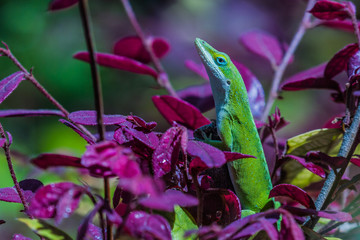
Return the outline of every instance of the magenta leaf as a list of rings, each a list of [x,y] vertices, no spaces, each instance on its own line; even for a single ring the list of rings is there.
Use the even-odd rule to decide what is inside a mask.
[[[327,210],[318,211],[314,209],[306,209],[289,206],[281,206],[285,209],[295,215],[300,216],[306,216],[313,215],[324,218],[330,219],[335,221],[344,222],[350,221],[353,219],[352,218],[351,214],[344,212],[339,212]]]
[[[215,191],[207,193],[204,197],[203,202],[204,206],[203,213],[203,225],[209,225],[215,222],[219,225],[225,226],[241,218],[241,207],[240,202],[237,196],[231,191],[227,189],[219,189],[219,191]]]
[[[346,8],[348,7],[345,4],[327,0],[321,0],[316,2],[314,6],[309,12],[315,17],[325,20],[331,20],[338,19],[342,20],[346,18],[351,17],[350,16]]]
[[[133,59],[143,63],[148,63],[152,60],[148,52],[144,46],[141,40],[138,36],[129,36],[123,38],[119,40],[114,44],[114,48],[113,52],[117,55],[127,57]],[[150,38],[151,46],[154,53],[157,58],[162,58],[169,52],[170,48],[169,43],[165,39],[161,38]]]
[[[171,127],[163,134],[158,145],[155,150],[152,157],[152,161],[154,176],[158,178],[170,172],[172,167],[176,162],[179,156],[180,146],[183,141],[187,142],[187,130],[183,127]]]
[[[173,121],[183,125],[189,129],[194,130],[200,127],[211,123],[207,118],[203,116],[199,110],[192,105],[184,101],[171,96],[164,95],[162,96],[152,96],[152,100],[154,104],[159,111],[170,124],[173,124]]]
[[[284,196],[289,197],[294,200],[301,204],[307,208],[310,208],[315,209],[315,205],[312,199],[311,198],[305,191],[298,187],[290,184],[280,184],[278,185],[277,185],[270,191],[269,198],[274,197],[280,196]]]
[[[81,158],[81,164],[89,170],[92,175],[97,176],[114,176],[115,174],[122,178],[134,177],[140,174],[140,170],[138,165],[135,161],[135,156],[130,149],[119,145],[113,141],[104,141],[91,145],[87,146],[87,149]]]
[[[131,116],[127,116],[126,120],[136,125],[135,129],[139,128],[141,130],[145,130],[150,131],[154,129],[157,125],[157,123],[153,121],[149,122],[147,122],[141,118],[140,117],[133,115],[129,115]]]
[[[246,158],[257,158],[254,156],[240,153],[224,151],[223,153],[225,154],[226,161],[229,162],[239,159]]]
[[[12,240],[33,240],[30,238],[26,237],[21,234],[14,234],[12,238]]]
[[[346,69],[349,59],[359,50],[357,42],[346,46],[334,55],[330,61],[328,63],[325,69],[324,74],[325,77],[330,79],[332,78],[341,72]]]
[[[118,69],[135,73],[140,74],[149,75],[155,78],[157,78],[158,75],[156,71],[152,68],[147,65],[144,64],[135,60],[126,57],[105,53],[96,53],[96,62],[100,65],[104,66]],[[80,60],[87,62],[91,61],[90,60],[88,52],[77,52],[73,57]]]
[[[69,114],[68,118],[75,123],[85,125],[97,125],[97,115],[96,111],[90,110],[85,110],[81,111],[76,111]],[[103,115],[103,124],[106,125],[113,125],[122,123],[126,121],[126,117],[122,115]]]
[[[353,158],[349,161],[351,161],[351,163],[359,167],[360,167],[360,158]]]
[[[154,239],[171,240],[171,229],[169,224],[166,219],[159,215],[151,214],[141,211],[132,211],[129,215],[126,222],[124,227],[126,232],[131,236],[136,238],[143,239]]]
[[[78,229],[77,240],[83,240],[87,234],[89,234],[91,235],[91,231],[90,234],[89,232],[92,228],[92,221],[96,214],[96,213],[100,212],[100,209],[103,208],[104,204],[104,202],[102,199],[98,199],[97,203],[87,216],[84,218],[83,219]],[[102,235],[101,233],[99,240],[102,240]]]
[[[53,11],[64,9],[72,6],[76,4],[80,0],[52,0],[49,5],[48,10]]]
[[[261,118],[265,105],[265,94],[262,86],[260,82],[252,72],[245,66],[239,62],[233,60],[234,65],[235,65],[242,77],[246,87],[249,100],[249,102],[252,114],[253,114],[254,118]]]
[[[331,157],[326,154],[319,151],[311,151],[306,154],[306,160],[311,162],[328,165],[329,166],[334,169],[336,169],[344,167],[348,163],[346,158],[342,157]]]
[[[325,26],[328,27],[345,31],[353,32],[354,30],[354,28],[351,20],[347,20],[348,19],[344,20],[325,20],[320,22],[319,25]],[[360,28],[360,23],[358,20],[358,25]]]
[[[240,41],[244,46],[248,50],[270,61],[273,66],[277,66],[281,63],[283,56],[283,50],[282,46],[278,40],[273,36],[268,33],[255,30],[257,31],[252,31],[245,33],[240,36]]]
[[[323,63],[321,64],[316,66],[305,70],[298,73],[286,79],[285,82],[294,82],[311,78],[318,78],[323,77],[325,68],[327,64],[328,63]]]
[[[175,190],[167,190],[166,192],[160,195],[151,196],[147,198],[142,199],[138,202],[143,206],[152,209],[171,212],[174,211],[174,205],[178,205],[182,207],[187,207],[194,206],[198,204],[198,200],[197,198],[187,194],[182,193],[181,191]]]
[[[90,144],[94,144],[95,143],[95,139],[94,139],[83,133],[84,132],[80,129],[74,124],[64,119],[59,119],[59,121],[65,125],[70,128],[75,132],[87,142]]]
[[[22,203],[20,198],[15,188],[16,187],[7,187],[5,188],[0,188],[0,201],[10,202],[17,203]],[[34,195],[34,193],[30,190],[22,190],[23,195],[25,199],[25,202],[29,202],[31,200]]]
[[[57,116],[64,117],[64,115],[61,111],[57,110],[40,109],[36,110],[24,109],[10,109],[8,110],[0,110],[0,117],[23,117],[42,116]]]
[[[67,167],[71,167],[84,168],[84,167],[81,163],[81,159],[77,157],[70,156],[68,155],[58,154],[44,153],[46,154],[42,154],[37,157],[32,159],[31,163],[38,167],[42,169],[46,169],[50,167],[58,167],[62,166]]]
[[[182,99],[188,102],[193,105],[197,108],[202,112],[205,112],[213,108],[214,108],[215,105],[213,97],[211,88],[210,83],[206,83],[204,84],[191,86],[177,91],[178,96]]]
[[[24,74],[24,73],[19,71],[14,73],[0,81],[0,103],[2,103],[18,86],[24,79],[25,81]]]
[[[335,90],[339,92],[341,92],[340,84],[333,80],[324,78],[307,78],[307,79],[291,82],[286,82],[282,84],[281,88],[282,90],[291,91],[295,91],[307,89],[326,89]]]
[[[188,142],[187,153],[191,156],[200,158],[203,163],[205,163],[208,168],[219,167],[226,163],[226,161],[225,154],[220,150],[210,145],[203,142],[197,141],[190,141]]]
[[[195,73],[199,76],[208,81],[209,81],[209,78],[206,71],[205,66],[204,68],[203,64],[198,64],[195,62],[191,60],[186,60],[185,62],[185,66],[190,70]]]
[[[155,180],[152,177],[140,175],[132,178],[125,178],[120,180],[122,181],[119,181],[119,187],[123,188],[123,189],[128,191],[135,195],[140,195],[147,194],[155,196],[159,194],[163,191],[164,187],[163,188],[163,184],[159,179]]]
[[[341,120],[343,116],[341,115],[337,115],[333,117],[332,117],[324,124],[322,128],[341,128],[342,124],[342,120]]]
[[[132,128],[125,128],[122,130],[126,132],[126,133],[139,141],[144,144],[151,149],[156,149],[159,144],[159,139],[156,133],[153,132],[145,133]],[[119,134],[119,133],[120,132],[116,133]],[[115,139],[115,134],[114,137]],[[116,139],[118,138],[117,136]]]
[[[91,223],[88,226],[87,230],[87,234],[92,238],[90,239],[98,240],[102,240],[102,232],[101,228]]]
[[[7,141],[6,138],[0,138],[0,146],[2,149],[5,145]]]
[[[311,162],[306,162],[306,160],[304,158],[292,155],[286,155],[286,157],[296,160],[298,162],[311,172],[321,177],[321,178],[325,178],[326,176],[326,174],[323,168]]]
[[[87,190],[83,187],[70,182],[61,182],[59,183],[55,183],[44,186],[37,191],[31,201],[29,207],[29,214],[36,218],[51,218],[55,217],[57,223],[59,223],[62,219],[67,217],[75,211],[78,206],[81,197]]]

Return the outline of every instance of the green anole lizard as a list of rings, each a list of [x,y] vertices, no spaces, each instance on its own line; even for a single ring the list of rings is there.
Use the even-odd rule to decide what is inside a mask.
[[[228,168],[235,191],[240,200],[243,209],[242,213],[242,217],[258,212],[269,202],[268,198],[272,185],[267,164],[260,139],[254,121],[250,108],[246,89],[242,77],[232,62],[227,54],[218,51],[201,39],[196,38],[195,43],[198,52],[205,67],[209,77],[215,103],[216,113],[216,122],[217,132],[222,142],[222,149],[255,156],[257,158],[239,159],[228,163]]]

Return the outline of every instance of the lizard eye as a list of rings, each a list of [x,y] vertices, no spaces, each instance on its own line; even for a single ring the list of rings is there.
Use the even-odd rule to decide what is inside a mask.
[[[217,57],[216,59],[216,63],[219,65],[223,66],[227,64],[227,62],[225,58],[223,57]]]

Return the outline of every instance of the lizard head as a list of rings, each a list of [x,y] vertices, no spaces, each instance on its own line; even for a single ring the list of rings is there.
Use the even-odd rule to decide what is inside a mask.
[[[208,74],[215,102],[215,105],[222,105],[226,100],[230,90],[230,85],[237,85],[239,84],[233,81],[237,81],[236,75],[239,75],[238,71],[227,54],[220,52],[215,49],[202,39],[196,38],[195,45]]]

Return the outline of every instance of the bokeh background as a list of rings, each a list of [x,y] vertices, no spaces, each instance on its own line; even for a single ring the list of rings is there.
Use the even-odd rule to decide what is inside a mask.
[[[131,0],[132,5],[140,23],[147,34],[166,38],[171,45],[171,51],[162,61],[165,68],[175,89],[181,89],[204,81],[185,68],[184,61],[190,59],[200,62],[193,44],[195,37],[200,37],[250,68],[262,83],[267,95],[274,74],[268,62],[247,52],[239,43],[239,35],[249,30],[260,29],[266,31],[276,36],[282,41],[289,43],[297,29],[307,2],[300,0]],[[86,48],[78,10],[76,6],[66,10],[55,12],[47,12],[49,1],[39,0],[0,0],[0,39],[8,44],[14,54],[27,69],[34,68],[33,73],[40,83],[69,111],[94,109],[90,69],[88,64],[72,58],[73,54]],[[36,118],[22,118],[0,119],[5,129],[13,135],[14,142],[11,147],[16,154],[14,161],[16,171],[19,179],[36,178],[46,183],[67,179],[80,183],[76,173],[69,169],[44,172],[36,169],[28,163],[30,158],[44,152],[60,152],[80,156],[85,149],[86,143],[71,130],[60,123],[56,117],[38,117]],[[100,68],[104,94],[105,112],[109,114],[135,114],[149,121],[158,121],[157,131],[162,131],[169,127],[152,104],[151,96],[165,94],[164,90],[160,89],[151,77],[138,75],[107,68]],[[283,115],[291,124],[278,133],[285,138],[313,129],[320,128],[330,117],[342,113],[344,106],[331,102],[328,91],[305,91],[281,93],[283,99],[276,102]],[[295,54],[295,62],[288,67],[285,76],[290,76],[299,71],[327,61],[340,49],[347,44],[356,41],[353,34],[323,27],[319,27],[308,31]],[[135,34],[125,14],[120,1],[110,0],[89,0],[97,50],[103,52],[111,52],[113,44],[121,37]],[[29,82],[23,82],[6,101],[1,104],[0,109],[20,108],[33,109],[54,107]],[[37,238],[22,224],[14,219],[23,215],[18,211],[22,208],[15,204],[0,202],[0,219],[7,220],[6,224],[0,225],[0,239],[10,239],[14,233],[22,233],[30,237]],[[13,185],[3,156],[0,155],[0,187],[9,187]],[[0,61],[0,80],[18,70],[7,58],[2,57]],[[75,217],[70,220],[65,220],[61,227],[68,230],[74,236],[76,232],[74,225],[79,224],[80,218]],[[210,118],[215,118],[214,111],[205,114]],[[360,1],[352,1],[358,6]],[[345,74],[338,79],[344,79]]]

